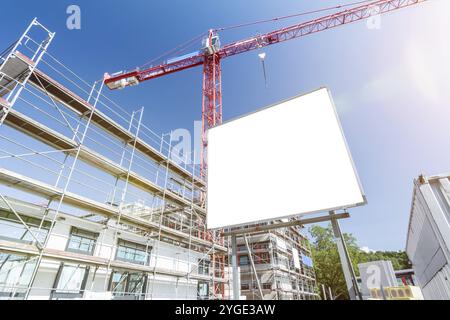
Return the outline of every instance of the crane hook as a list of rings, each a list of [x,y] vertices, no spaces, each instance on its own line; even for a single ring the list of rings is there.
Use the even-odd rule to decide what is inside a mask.
[[[265,61],[266,53],[264,52],[260,53],[259,52],[258,57],[260,58],[262,65],[264,78],[265,84],[266,89],[268,87],[267,80],[265,64]]]

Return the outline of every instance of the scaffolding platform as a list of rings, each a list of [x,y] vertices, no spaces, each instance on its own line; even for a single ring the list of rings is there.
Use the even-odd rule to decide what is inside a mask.
[[[132,146],[136,143],[136,149],[140,151],[154,160],[159,163],[168,164],[169,169],[185,179],[192,179],[192,174],[172,161],[167,159],[168,158],[141,139],[135,137],[135,135],[118,124],[106,115],[96,109],[92,116],[92,122],[96,124],[114,136]],[[30,77],[30,82],[40,90],[44,90],[54,98],[71,109],[79,114],[87,116],[95,109],[94,106],[66,88],[40,70],[36,70]],[[198,177],[194,176],[194,184],[199,187],[205,187],[205,182]]]
[[[143,190],[158,194],[164,194],[167,200],[184,207],[191,206],[191,201],[178,195],[170,190],[165,190],[160,186],[137,174],[104,157],[100,154],[83,145],[82,144],[79,155],[80,159],[97,167],[115,176],[125,177],[129,173],[129,182]],[[51,129],[44,125],[13,109],[9,113],[5,121],[9,125],[28,135],[32,136],[50,146],[74,155],[78,146],[75,141]],[[192,204],[195,210],[200,214],[206,216],[206,210],[196,204]]]
[[[47,248],[43,249],[43,256],[47,259],[72,263],[81,263],[96,267],[106,267],[109,263],[109,259],[98,257],[77,253]],[[117,269],[152,273],[169,276],[186,277],[186,272],[180,271],[176,271],[164,268],[156,268],[149,266],[142,266],[120,261],[111,261],[110,267]],[[34,256],[39,254],[39,251],[34,244],[19,243],[6,240],[0,239],[0,251],[6,252],[17,253],[19,252],[26,255]],[[189,277],[196,280],[209,280],[210,276],[192,273]],[[226,282],[224,279],[215,277],[213,281],[222,283]]]
[[[16,85],[16,81],[22,78],[27,76],[30,70],[30,66],[34,66],[34,62],[24,55],[17,51],[12,54],[12,55],[9,59],[7,58],[4,63],[0,67],[0,97],[2,97],[9,93]]]
[[[61,189],[42,182],[2,168],[0,168],[0,183],[5,185],[23,190],[37,195],[59,200],[64,193],[64,203],[90,211],[93,211],[106,216],[118,218],[120,216],[122,221],[138,226],[156,230],[160,229],[163,234],[180,241],[187,242],[191,241],[194,243],[205,246],[213,246],[218,252],[227,253],[227,247],[217,244],[212,245],[210,241],[195,237],[190,237],[189,234],[161,225],[157,223],[140,218],[129,214],[121,213],[117,207],[95,201],[71,192],[65,192]]]
[[[90,298],[90,291],[100,294],[110,292],[109,298],[164,299],[182,297],[193,299],[222,299],[231,296],[230,273],[226,271],[229,250],[227,241],[218,234],[207,230],[204,204],[206,184],[197,174],[196,165],[189,162],[188,158],[172,158],[175,141],[165,142],[165,134],[155,133],[143,123],[144,106],[135,111],[121,106],[102,93],[104,86],[100,80],[92,85],[46,51],[54,35],[34,19],[19,40],[3,51],[0,61],[0,86],[4,86],[0,100],[0,125],[6,127],[1,136],[3,153],[0,168],[0,185],[5,186],[0,195],[0,229],[4,224],[8,226],[0,242],[0,268],[2,273],[18,265],[9,265],[12,256],[22,263],[19,268],[31,268],[34,276],[23,284],[1,287],[0,295],[29,299],[44,297],[51,299],[66,298]],[[66,280],[58,276],[72,267],[88,275],[87,283],[79,282],[80,290],[76,295],[70,290],[59,290],[60,284]],[[93,247],[74,248],[74,242],[78,236],[89,240]],[[137,253],[132,256],[120,257],[123,247]],[[42,279],[56,277],[46,286],[40,286]],[[115,281],[119,275],[121,284],[125,276],[126,285],[120,288]],[[128,287],[128,281],[137,281],[142,287]],[[167,291],[168,286],[177,288],[175,293]],[[34,62],[17,52],[25,52]],[[45,32],[30,32],[38,27]]]

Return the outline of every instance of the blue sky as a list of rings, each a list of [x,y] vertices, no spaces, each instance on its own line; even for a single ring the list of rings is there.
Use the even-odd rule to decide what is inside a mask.
[[[382,16],[380,29],[369,29],[364,21],[264,49],[269,86],[265,89],[261,66],[255,51],[224,60],[222,77],[224,116],[226,120],[301,93],[325,86],[332,91],[348,142],[369,202],[367,206],[351,210],[352,218],[342,222],[343,231],[354,233],[361,245],[374,249],[404,249],[412,192],[412,180],[421,173],[430,174],[450,172],[450,151],[448,147],[450,107],[449,80],[450,76],[449,1],[431,0],[425,4]],[[36,17],[51,30],[56,31],[56,37],[50,48],[51,53],[89,81],[101,78],[104,72],[112,72],[141,65],[145,62],[211,28],[291,14],[332,5],[352,2],[343,0],[337,1],[255,1],[131,1],[9,1],[2,4],[3,19],[0,34],[0,46],[5,47],[15,40],[32,18]],[[193,121],[201,119],[201,67],[154,80],[126,90],[112,93],[114,99],[134,109],[145,105],[144,122],[157,132],[166,132],[178,128],[193,129]],[[299,21],[298,18],[276,23],[254,26],[221,33],[222,44]],[[81,7],[81,30],[67,30],[66,25],[66,7],[75,3]]]

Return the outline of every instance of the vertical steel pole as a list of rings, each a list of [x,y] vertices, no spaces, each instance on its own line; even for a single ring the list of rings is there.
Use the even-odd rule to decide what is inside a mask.
[[[330,300],[334,300],[332,292],[331,287],[328,287],[329,294]]]
[[[122,209],[124,204],[128,188],[129,183],[130,171],[131,171],[135,153],[136,149],[136,145],[140,129],[142,119],[144,110],[144,107],[140,107],[142,108],[135,112],[140,112],[139,120],[134,138],[132,150],[128,165],[125,181],[124,188],[123,186],[120,202],[118,207],[119,213],[116,222],[115,221],[116,226],[114,231],[113,244],[106,270],[104,286],[106,292],[107,284],[108,284],[107,279],[111,268],[111,264],[113,257],[114,248],[117,244],[118,236],[123,209]],[[116,182],[116,186],[119,179],[117,175]],[[121,160],[120,166],[122,166],[123,156]],[[135,114],[133,111],[132,120]],[[131,127],[132,119],[130,122],[130,129]],[[125,154],[123,152],[122,156]],[[115,198],[115,192],[114,195]],[[103,86],[103,81],[102,86]]]
[[[153,273],[153,279],[151,291],[151,298],[153,301],[154,295],[153,297],[154,289],[154,285],[156,281],[156,271],[159,253],[159,249],[161,241],[162,230],[161,230],[163,222],[165,207],[166,209],[166,196],[169,173],[170,156],[172,151],[172,130],[169,137],[169,146],[167,159],[165,167],[165,175],[162,199],[162,208],[160,212],[159,222],[158,227],[158,236],[155,251],[155,255]]]
[[[193,215],[194,207],[193,209],[194,201],[194,197],[195,181],[194,183],[195,166],[193,166],[191,184],[192,189],[189,216],[189,234],[188,253],[187,258],[188,256],[188,270],[187,279],[186,294],[186,298],[184,299],[188,299],[189,284],[191,283],[190,279],[191,269],[191,261],[192,239],[193,219]],[[197,265],[197,273],[198,271],[200,262],[198,260]],[[195,158],[195,149],[194,151],[194,160]],[[182,223],[181,221],[181,228],[183,228]],[[198,296],[198,291],[197,294]]]
[[[341,264],[349,294],[351,300],[361,299],[361,295],[359,290],[357,284],[356,276],[350,259],[343,235],[340,228],[338,220],[333,217],[334,211],[330,212],[332,226],[334,235],[336,242]]]
[[[60,196],[59,202],[53,218],[43,244],[44,249],[47,246],[54,227],[62,206],[64,199],[69,187],[73,173],[76,165],[86,136],[94,113],[96,110],[96,106],[100,96],[103,86],[104,82],[102,82],[96,98],[96,100],[90,112],[90,115],[84,129],[83,134],[77,147],[77,151],[70,169],[65,186]],[[31,291],[41,264],[43,257],[44,250],[41,250],[38,259],[31,276],[27,289],[25,293],[24,300],[28,300],[29,295]]]
[[[270,267],[272,274],[272,289],[275,288],[275,291],[276,299],[278,299],[278,289],[276,281],[275,265],[275,261],[274,248],[272,240],[273,240],[272,233],[269,229],[268,233],[269,235],[269,247],[270,261],[271,267]],[[303,283],[302,285],[302,292],[303,290]]]
[[[326,292],[325,287],[325,285],[324,284],[320,285],[322,286],[323,300],[327,300]]]
[[[239,300],[240,295],[239,280],[240,276],[238,267],[237,262],[237,239],[236,235],[232,235],[231,237],[232,249],[232,255],[231,259],[232,265],[233,285],[233,299],[235,300]]]
[[[247,235],[246,236],[245,233],[243,237],[247,248],[248,254],[250,261],[252,270],[255,276],[256,281],[258,289],[261,299],[265,300],[264,299],[264,297],[263,293],[259,279],[256,268],[254,262],[251,249],[248,242]]]

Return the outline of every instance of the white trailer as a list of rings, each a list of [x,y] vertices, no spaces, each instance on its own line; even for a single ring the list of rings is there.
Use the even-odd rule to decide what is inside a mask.
[[[409,258],[412,262],[416,277],[422,290],[425,299],[440,300],[450,300],[450,211],[450,174],[427,177],[421,176],[414,181],[414,187],[408,231],[406,250]]]

